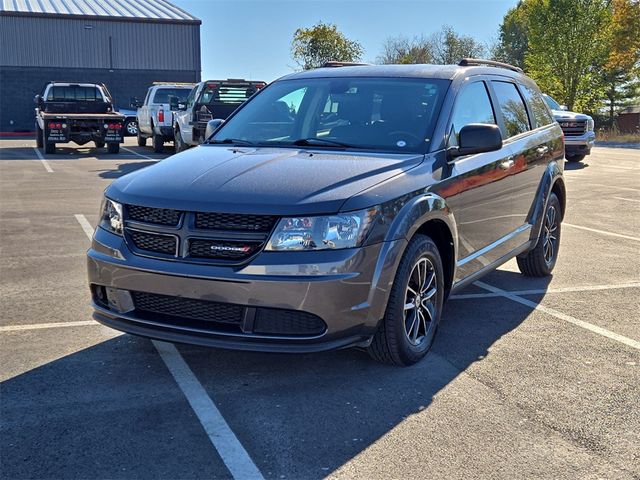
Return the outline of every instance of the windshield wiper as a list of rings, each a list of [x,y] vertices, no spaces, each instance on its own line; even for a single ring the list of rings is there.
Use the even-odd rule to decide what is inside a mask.
[[[207,142],[207,143],[212,144],[230,144],[245,145],[249,146],[254,144],[253,142],[241,139],[229,138],[225,138],[227,139],[220,140],[212,139]]]
[[[355,148],[354,146],[349,144],[337,141],[321,138],[313,137],[309,137],[311,138],[300,139],[293,141],[292,144],[298,146],[329,146],[341,148]]]

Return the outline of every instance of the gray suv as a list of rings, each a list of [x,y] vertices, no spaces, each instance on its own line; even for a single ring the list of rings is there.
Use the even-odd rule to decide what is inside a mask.
[[[217,128],[204,144],[117,179],[106,189],[99,222],[88,255],[88,273],[95,319],[118,330],[163,340],[227,348],[281,352],[311,352],[354,346],[366,347],[376,360],[405,366],[419,361],[432,346],[446,297],[515,256],[524,275],[548,276],[556,264],[565,200],[562,133],[533,81],[512,66],[467,58],[456,65],[334,66],[288,75],[262,89]]]

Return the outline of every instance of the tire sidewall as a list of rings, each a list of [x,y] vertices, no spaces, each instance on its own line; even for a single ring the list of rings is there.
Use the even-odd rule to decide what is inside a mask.
[[[549,274],[552,272],[558,260],[561,237],[561,219],[562,213],[559,199],[555,193],[551,193],[544,213],[543,224],[541,230],[540,237],[538,241],[541,248],[542,260]],[[548,211],[553,206],[556,210],[557,225],[556,236],[556,245],[553,261],[549,264],[544,260],[543,246],[544,224]]]

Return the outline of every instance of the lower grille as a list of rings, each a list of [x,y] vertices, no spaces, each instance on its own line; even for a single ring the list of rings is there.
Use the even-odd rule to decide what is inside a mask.
[[[559,122],[562,130],[565,136],[569,137],[570,136],[580,136],[585,133],[586,129],[586,122],[581,120],[582,121],[563,121]]]
[[[219,241],[221,240],[200,239],[195,240],[190,240],[189,245],[189,256],[195,258],[217,259],[228,260],[239,260],[244,259],[250,256],[262,247],[263,242]]]
[[[244,307],[238,305],[200,300],[141,292],[131,292],[134,302],[137,311],[209,322],[240,325],[243,319],[244,313]]]
[[[177,240],[175,236],[164,235],[132,230],[127,230],[127,232],[136,247],[141,250],[171,255],[175,255],[177,250]]]
[[[255,321],[253,329],[254,333],[262,334],[285,335],[295,336],[296,335],[302,335],[309,336],[322,334],[326,329],[326,325],[322,319],[308,312],[262,308],[258,308],[256,314]]]

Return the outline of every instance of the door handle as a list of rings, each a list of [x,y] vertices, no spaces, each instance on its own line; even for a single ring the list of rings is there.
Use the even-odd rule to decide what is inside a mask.
[[[511,168],[515,165],[514,156],[509,156],[506,160],[502,161],[499,165],[500,169],[507,170]]]

